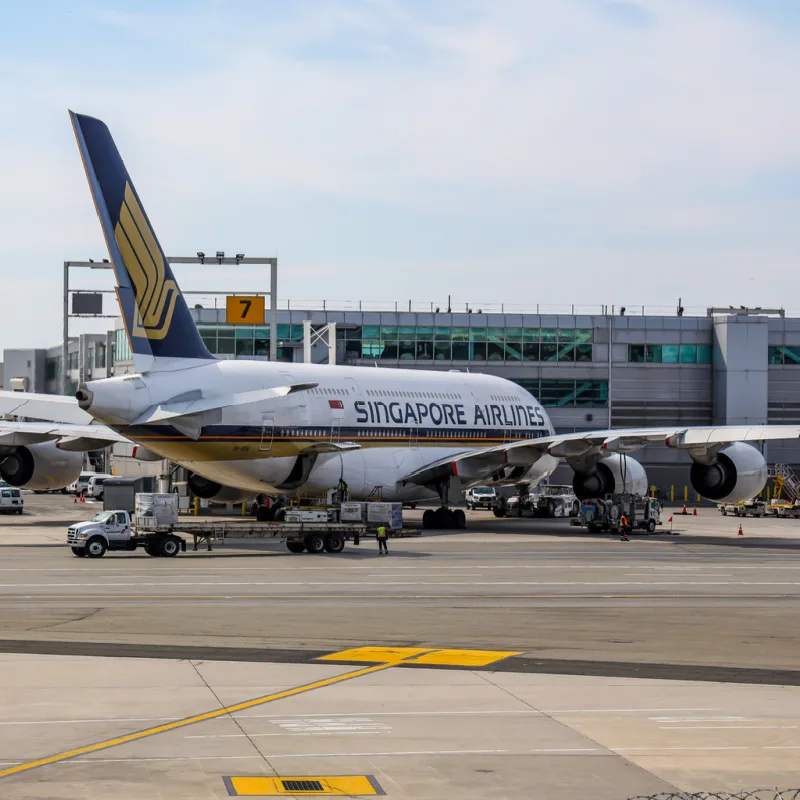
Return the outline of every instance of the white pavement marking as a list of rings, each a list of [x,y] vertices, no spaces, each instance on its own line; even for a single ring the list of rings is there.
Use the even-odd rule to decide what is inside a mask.
[[[168,581],[123,583],[118,581],[102,583],[36,583],[0,584],[0,589],[61,588],[80,588],[93,587],[102,588],[127,587],[202,586],[206,587],[219,586],[266,586],[270,587],[283,586],[307,587],[412,586],[455,586],[459,587],[490,586],[583,586],[588,587],[611,586],[631,586],[642,587],[665,586],[800,586],[800,581],[541,581],[366,581],[232,581],[220,582],[198,581]]]
[[[729,725],[725,726],[660,726],[660,730],[740,730],[769,729],[797,729],[798,725],[757,725],[751,726],[743,725]]]

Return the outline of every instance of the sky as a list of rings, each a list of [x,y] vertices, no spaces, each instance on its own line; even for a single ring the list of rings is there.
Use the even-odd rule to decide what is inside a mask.
[[[597,309],[602,303],[674,312],[679,296],[688,310],[727,305],[783,306],[800,313],[795,291],[800,255],[800,5],[792,0],[387,0],[141,0],[135,2],[30,0],[0,5],[0,181],[0,348],[52,346],[61,338],[63,260],[107,257],[67,114],[69,108],[101,118],[109,125],[167,255],[190,255],[199,250],[278,257],[280,306],[326,301],[332,306],[371,301],[462,306]],[[266,290],[266,271],[183,266],[174,270],[183,289]],[[107,278],[80,270],[73,285],[111,289]],[[72,321],[72,331],[107,329],[107,324]]]

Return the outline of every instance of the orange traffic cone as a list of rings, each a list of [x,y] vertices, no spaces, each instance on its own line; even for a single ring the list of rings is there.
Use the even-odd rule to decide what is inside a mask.
[[[697,516],[697,509],[694,505],[692,515],[695,516]]]
[[[683,515],[687,515],[688,513],[686,505],[684,502],[682,510],[680,513]]]
[[[742,523],[740,522],[738,530],[738,536],[743,536]]]
[[[73,501],[75,505],[75,503],[78,503],[78,498],[76,494]]]
[[[85,498],[83,494],[81,494],[79,503],[85,503]]]

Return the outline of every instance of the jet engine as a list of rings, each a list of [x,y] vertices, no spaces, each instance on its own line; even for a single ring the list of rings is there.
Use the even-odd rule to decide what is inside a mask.
[[[198,497],[220,503],[235,503],[244,502],[254,497],[253,492],[240,490],[240,489],[223,485],[203,477],[196,473],[191,473],[187,481],[188,487],[193,494]]]
[[[76,480],[80,474],[83,460],[83,453],[61,450],[52,441],[32,445],[11,447],[0,447],[0,478],[14,486],[36,490],[53,490],[68,486]]]
[[[608,494],[627,492],[642,495],[647,494],[648,486],[646,472],[639,462],[625,455],[613,454],[599,460],[587,470],[576,470],[573,479],[573,488],[579,500],[602,497]]]
[[[756,448],[741,441],[725,447],[709,463],[693,462],[690,473],[690,481],[695,491],[703,497],[716,502],[737,502],[754,498],[766,486],[767,476],[767,465],[762,453]]]

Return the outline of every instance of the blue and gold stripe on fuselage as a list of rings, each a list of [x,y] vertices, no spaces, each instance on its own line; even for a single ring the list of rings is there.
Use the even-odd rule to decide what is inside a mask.
[[[326,444],[332,442],[355,442],[363,448],[392,447],[443,447],[471,449],[542,437],[550,433],[546,428],[517,430],[482,428],[426,428],[359,426],[277,426],[263,429],[257,426],[236,426],[214,425],[203,428],[197,441],[188,437],[170,426],[141,426],[118,429],[123,435],[166,458],[177,461],[229,461],[287,457],[295,457],[315,444]]]

